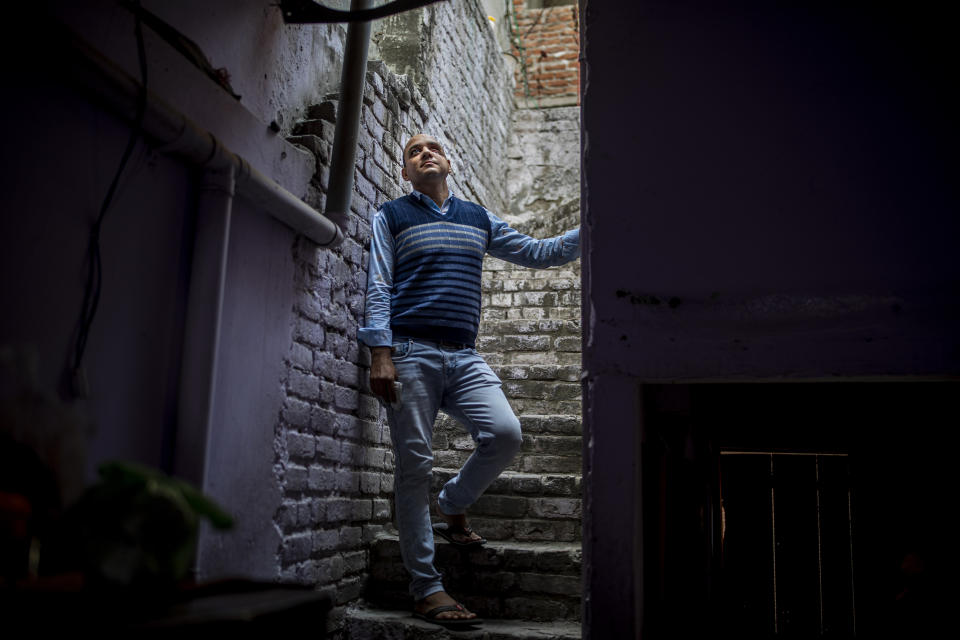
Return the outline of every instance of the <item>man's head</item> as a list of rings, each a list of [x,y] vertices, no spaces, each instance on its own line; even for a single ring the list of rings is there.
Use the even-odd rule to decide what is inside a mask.
[[[451,166],[440,143],[433,137],[423,133],[412,136],[404,148],[402,177],[411,182],[414,188],[420,191],[438,183],[442,183],[451,172]]]

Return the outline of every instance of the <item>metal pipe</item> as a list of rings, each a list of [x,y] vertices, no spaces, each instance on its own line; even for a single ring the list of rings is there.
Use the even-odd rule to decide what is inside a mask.
[[[148,91],[146,111],[143,120],[142,129],[145,136],[158,146],[158,151],[178,157],[190,164],[213,170],[233,167],[237,193],[249,199],[272,216],[322,247],[335,247],[343,241],[344,234],[341,228],[303,202],[280,185],[254,168],[243,158],[223,146],[212,133],[203,129],[154,93]],[[125,119],[131,119],[141,85],[122,69],[70,32],[64,38],[69,41],[71,54],[65,58],[73,62],[74,69],[65,74],[90,96],[92,100]]]
[[[213,418],[222,310],[226,278],[232,207],[236,183],[236,170],[231,164],[222,168],[205,171],[202,177],[197,207],[197,216],[181,360],[177,428],[174,446],[174,474],[204,488],[208,445]]]
[[[324,214],[341,229],[345,229],[348,222],[353,189],[357,142],[362,105],[371,25],[367,22],[351,22],[348,27],[341,81],[340,107],[337,115],[325,209]],[[351,0],[351,11],[367,10],[372,4],[372,0]]]

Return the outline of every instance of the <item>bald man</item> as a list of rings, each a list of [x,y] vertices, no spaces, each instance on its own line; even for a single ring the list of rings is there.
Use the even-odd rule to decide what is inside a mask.
[[[474,349],[480,318],[482,260],[486,253],[521,266],[540,268],[564,264],[579,257],[579,228],[548,240],[535,240],[516,231],[484,207],[452,196],[447,184],[452,165],[441,143],[429,134],[414,135],[404,146],[402,176],[413,185],[411,194],[383,204],[375,216],[372,232],[365,321],[357,337],[371,349],[370,389],[385,403],[395,455],[395,506],[403,562],[411,577],[410,592],[414,599],[414,616],[452,628],[475,625],[481,620],[444,591],[441,575],[434,566],[434,532],[463,549],[481,545],[486,541],[467,525],[466,511],[514,458],[521,445],[520,425],[501,389],[501,382]],[[430,515],[430,484],[433,458],[432,435],[434,422],[440,409],[460,422],[476,443],[474,452],[456,475],[444,485],[437,499],[439,517],[444,521],[433,528]]]

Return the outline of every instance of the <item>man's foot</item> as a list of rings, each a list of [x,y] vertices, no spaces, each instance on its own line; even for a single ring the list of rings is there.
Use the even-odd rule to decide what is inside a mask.
[[[484,544],[486,540],[470,528],[467,524],[467,519],[465,514],[460,514],[450,515],[443,513],[438,506],[437,511],[438,515],[446,522],[446,527],[434,527],[435,532],[443,537],[453,544],[461,546],[476,546]]]
[[[414,616],[427,621],[446,626],[461,626],[477,624],[481,622],[475,613],[469,611],[445,592],[441,591],[431,594],[415,603]]]

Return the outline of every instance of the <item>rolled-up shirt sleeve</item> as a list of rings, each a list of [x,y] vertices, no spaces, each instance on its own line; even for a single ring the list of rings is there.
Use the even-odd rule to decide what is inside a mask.
[[[364,326],[358,329],[358,339],[369,347],[392,346],[392,332],[390,328],[391,308],[391,298],[393,287],[394,261],[394,241],[382,210],[376,214],[372,228],[367,286],[365,301],[365,315]]]
[[[580,257],[579,228],[572,229],[561,235],[553,238],[538,240],[514,230],[504,221],[492,213],[487,211],[490,220],[491,236],[487,251],[490,255],[521,266],[539,268],[561,265],[572,261]]]

